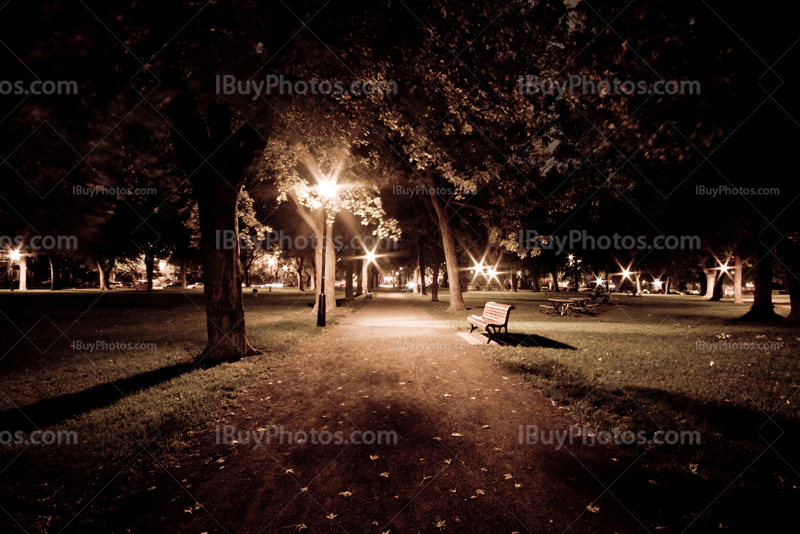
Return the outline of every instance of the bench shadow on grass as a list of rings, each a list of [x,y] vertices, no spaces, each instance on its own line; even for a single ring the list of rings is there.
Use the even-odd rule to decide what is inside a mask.
[[[47,399],[22,407],[0,412],[0,431],[30,431],[51,426],[65,420],[73,418],[92,410],[105,407],[134,393],[166,382],[191,371],[198,367],[193,363],[183,363],[157,369],[134,376],[95,386],[82,391]]]
[[[532,347],[558,349],[578,350],[570,345],[562,343],[558,341],[534,334],[508,333],[510,334],[500,334],[492,335],[492,340],[497,342],[500,346],[519,347]]]

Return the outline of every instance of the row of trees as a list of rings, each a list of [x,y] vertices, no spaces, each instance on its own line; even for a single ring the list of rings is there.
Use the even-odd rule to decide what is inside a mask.
[[[462,258],[478,248],[522,259],[533,255],[518,242],[519,231],[535,230],[546,239],[575,230],[636,235],[701,235],[705,261],[715,256],[753,257],[758,282],[753,314],[762,318],[773,314],[769,294],[775,250],[787,273],[797,272],[797,222],[786,208],[798,184],[784,179],[790,168],[789,136],[773,127],[777,122],[795,128],[786,114],[793,104],[766,98],[758,80],[766,68],[752,51],[782,53],[787,19],[780,12],[727,7],[724,16],[738,24],[736,33],[711,10],[688,2],[609,2],[601,8],[584,3],[512,3],[506,6],[442,1],[366,4],[331,10],[325,2],[306,2],[302,13],[292,6],[243,1],[232,7],[181,2],[169,13],[154,5],[107,3],[78,10],[59,2],[11,6],[14,21],[33,21],[6,44],[20,60],[19,79],[36,72],[82,80],[79,95],[7,103],[1,142],[9,181],[27,193],[4,209],[12,219],[41,234],[62,234],[92,228],[102,255],[129,238],[143,252],[170,242],[178,255],[192,242],[176,214],[196,205],[200,252],[206,279],[208,346],[201,357],[214,362],[253,353],[244,330],[242,250],[217,246],[219,233],[260,230],[238,216],[243,188],[247,190],[261,225],[296,231],[302,224],[320,242],[339,231],[356,236],[400,237],[402,220],[420,250],[435,241],[418,265],[445,263],[448,281],[460,279]],[[296,80],[394,80],[400,94],[217,94],[217,76],[258,81],[272,73]],[[608,79],[699,81],[704,92],[692,95],[595,93],[577,90],[568,94],[520,94],[519,77],[534,74],[543,79],[565,80],[575,73],[597,82]],[[161,195],[125,198],[112,203],[70,195],[70,184],[155,188]],[[709,198],[696,195],[695,185],[779,186],[782,196]],[[620,252],[635,270],[656,261],[675,271],[690,256],[649,251]],[[325,256],[329,307],[334,307],[335,250]],[[459,284],[450,283],[450,312],[465,309]],[[410,198],[385,193],[398,184],[424,192]],[[791,275],[792,320],[797,320],[797,277]],[[555,260],[540,250],[535,265],[547,266]],[[105,229],[127,228],[127,235],[106,235]],[[321,266],[322,250],[317,246],[314,262]],[[570,250],[588,259],[593,250]],[[280,216],[281,205],[295,212]]]

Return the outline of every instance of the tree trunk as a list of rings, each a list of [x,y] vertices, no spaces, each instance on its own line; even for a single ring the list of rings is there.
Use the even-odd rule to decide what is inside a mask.
[[[774,321],[783,320],[782,316],[774,312],[774,306],[772,302],[772,283],[774,259],[773,252],[763,244],[761,240],[757,238],[756,277],[755,282],[754,301],[750,310],[743,316],[737,319],[745,321]]]
[[[667,295],[669,294],[669,291],[671,287],[671,277],[667,277],[665,284],[664,294]]]
[[[249,288],[251,285],[249,271],[250,271],[249,267],[245,267],[243,263],[241,267],[244,275],[244,279],[245,287]]]
[[[182,258],[180,266],[180,272],[181,288],[182,290],[186,290],[187,285],[186,268],[186,260]]]
[[[532,269],[533,280],[532,281],[532,289],[537,292],[540,291],[539,278],[539,271],[538,267],[534,266]]]
[[[355,297],[359,296],[363,293],[364,279],[366,271],[366,260],[362,259],[361,271],[358,275],[357,280],[356,292]]]
[[[249,123],[232,132],[232,114],[226,104],[216,103],[209,107],[205,122],[194,101],[178,97],[169,105],[167,112],[173,127],[171,133],[173,147],[184,168],[198,202],[201,236],[200,240],[203,262],[208,341],[206,348],[196,359],[206,364],[235,360],[247,355],[260,353],[247,342],[241,285],[242,274],[239,268],[239,244],[236,238],[225,244],[231,246],[219,246],[218,239],[220,234],[238,236],[237,206],[239,193],[245,180],[253,171],[254,163],[262,157],[266,142],[265,132],[258,132]]]
[[[102,264],[100,260],[96,258],[95,261],[98,271],[100,290],[104,291],[107,290],[107,286],[105,272],[103,268]]]
[[[303,282],[304,259],[301,255],[298,259],[297,277],[298,289],[302,293],[304,289]]]
[[[353,295],[353,260],[347,259],[345,262],[345,300],[353,300],[354,296]]]
[[[152,256],[152,252],[150,249],[145,255],[146,276],[147,282],[147,291],[152,291],[153,289],[154,262],[154,258]],[[238,267],[236,270],[238,271]]]
[[[552,291],[557,292],[559,292],[558,280],[557,275],[557,268],[554,264],[551,268],[552,284],[553,284]]]
[[[443,204],[437,193],[439,184],[437,179],[431,171],[426,174],[434,180],[434,188],[429,188],[430,193],[429,199],[438,219],[437,223],[442,237],[442,241],[445,258],[448,282],[449,286],[450,304],[446,311],[451,312],[464,311],[468,309],[463,299],[460,281],[457,249],[450,219],[449,210],[447,204]]]
[[[790,302],[791,310],[785,321],[796,324],[800,323],[800,278],[800,244],[788,238],[785,238],[778,247],[784,269],[788,292],[790,297]]]
[[[417,248],[418,256],[418,262],[420,277],[420,291],[421,295],[427,295],[425,284],[425,272],[426,270],[425,265],[424,252],[424,248],[421,234],[418,238]]]
[[[635,294],[640,296],[641,292],[641,275],[638,271],[635,275]]]
[[[704,269],[703,271],[706,277],[706,291],[703,297],[704,300],[710,300],[713,298],[715,286],[715,282],[717,274],[717,272],[711,269]]]
[[[742,285],[743,266],[743,262],[741,257],[739,253],[737,252],[734,257],[735,270],[734,275],[734,304],[743,304]]]
[[[50,262],[51,284],[51,291],[56,291],[62,289],[61,280],[61,257],[56,254],[48,254],[49,264]]]
[[[19,291],[27,291],[27,256],[23,255],[22,254],[18,262],[19,266],[20,279],[19,282]]]
[[[331,312],[336,310],[335,290],[335,251],[333,246],[332,231],[333,233],[332,225],[324,223],[325,237],[325,243],[323,244],[319,234],[317,234],[317,245],[315,249],[315,264],[320,267],[315,267],[315,304],[312,310],[312,314],[316,315],[319,305],[319,299],[321,284],[323,249],[325,253],[325,287],[326,313]]]
[[[420,283],[419,268],[414,269],[414,293],[416,294],[420,293],[420,287],[421,289]]]
[[[439,276],[440,264],[437,256],[433,262],[432,268],[433,274],[432,282],[431,287],[431,302],[439,302],[438,297],[438,280]]]

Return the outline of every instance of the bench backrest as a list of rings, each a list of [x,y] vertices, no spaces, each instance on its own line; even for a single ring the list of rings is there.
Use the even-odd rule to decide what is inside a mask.
[[[482,316],[483,319],[492,324],[504,325],[507,323],[509,314],[512,309],[515,309],[513,305],[509,305],[492,302],[488,302],[485,306]]]

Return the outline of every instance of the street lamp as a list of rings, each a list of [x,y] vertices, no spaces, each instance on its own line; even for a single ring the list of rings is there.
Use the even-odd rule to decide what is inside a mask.
[[[327,262],[326,253],[327,221],[325,207],[325,202],[336,195],[336,186],[335,181],[329,180],[324,180],[319,183],[317,188],[320,194],[323,198],[321,209],[321,222],[320,226],[322,233],[322,260],[321,275],[320,292],[318,306],[317,327],[326,327],[326,301],[325,288],[326,264]]]

